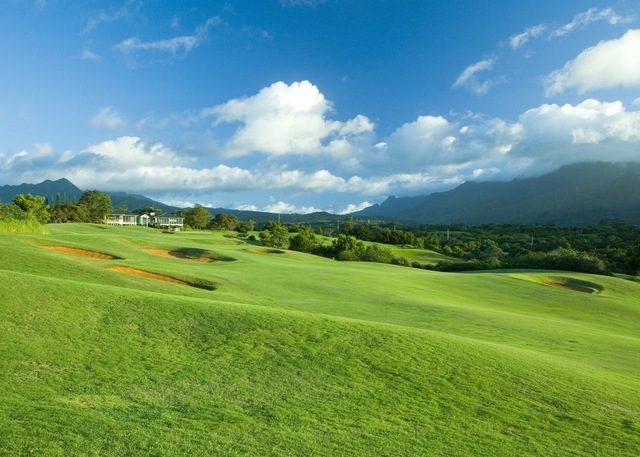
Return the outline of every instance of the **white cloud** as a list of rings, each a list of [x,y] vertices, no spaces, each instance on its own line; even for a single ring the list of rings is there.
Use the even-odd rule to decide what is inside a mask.
[[[521,33],[512,36],[507,40],[508,44],[513,51],[517,50],[533,39],[544,37],[551,39],[555,39],[585,28],[591,24],[598,22],[605,22],[611,25],[616,25],[631,22],[631,18],[618,15],[612,8],[600,9],[595,7],[575,15],[573,19],[569,22],[560,26],[555,27],[550,24],[543,23],[527,28]]]
[[[452,171],[471,166],[479,167],[488,161],[497,160],[506,155],[521,139],[523,135],[522,127],[518,124],[505,121],[498,118],[479,118],[462,126],[457,122],[451,122],[441,116],[421,116],[416,121],[405,124],[392,133],[388,139],[386,151],[388,163],[383,163],[382,168],[394,169],[399,165],[405,169],[408,165],[415,169],[432,171],[441,170],[445,167]]]
[[[197,28],[194,34],[165,39],[154,41],[142,41],[137,38],[129,38],[124,40],[115,46],[114,49],[122,53],[128,54],[140,51],[157,51],[170,53],[172,56],[185,55],[189,53],[208,38],[208,32],[210,28],[220,24],[222,20],[217,16],[208,19],[205,24]]]
[[[518,49],[533,38],[536,38],[540,36],[547,30],[547,26],[545,24],[542,24],[527,28],[524,32],[510,37],[508,41],[511,48],[514,50]]]
[[[373,204],[367,201],[365,201],[358,204],[348,204],[344,209],[337,211],[336,210],[336,214],[344,215],[363,210],[364,209],[373,205]]]
[[[263,207],[260,211],[272,213],[287,214],[308,214],[316,212],[323,211],[322,210],[312,206],[308,207],[304,206],[296,206],[292,204],[281,201],[277,201],[279,202]]]
[[[492,69],[496,61],[496,57],[489,57],[467,67],[458,77],[453,85],[453,88],[467,88],[477,95],[485,95],[494,86],[501,80],[487,79],[483,81],[479,78],[478,74]]]
[[[102,171],[114,170],[115,172],[120,173],[127,169],[131,169],[142,166],[149,167],[160,167],[164,165],[174,165],[181,162],[177,155],[170,149],[164,146],[160,143],[148,144],[143,140],[137,137],[129,136],[124,136],[116,139],[102,142],[94,145],[88,146],[84,152],[73,157],[68,162],[81,161],[87,158],[97,158],[97,160],[93,160],[94,166],[102,168]]]
[[[400,127],[387,138],[383,154],[376,163],[370,162],[369,173],[387,171],[379,177],[362,178],[362,195],[379,195],[392,193],[394,188],[409,192],[443,186],[447,178],[451,184],[465,179],[499,177],[513,177],[527,170],[534,172],[550,171],[562,165],[575,162],[599,160],[622,161],[637,160],[640,143],[640,111],[627,111],[621,101],[609,102],[588,99],[576,105],[545,104],[525,112],[515,121],[477,116],[468,117],[460,121],[453,121],[440,116],[423,116]],[[404,175],[408,169],[413,170],[411,174]]]
[[[584,161],[606,160],[611,161],[637,161],[637,152],[640,145],[640,111],[626,111],[621,102],[602,102],[591,98],[577,105],[567,105],[546,104],[534,109],[529,110],[521,115],[519,120],[527,136],[511,153],[511,157],[527,157],[531,169],[541,168],[548,171],[565,164]]]
[[[35,167],[39,167],[42,163],[47,162],[50,158],[54,156],[54,151],[50,143],[36,143],[32,152],[23,150],[13,153],[5,153],[0,151],[0,171],[4,172],[9,175],[14,175],[25,170]]]
[[[132,18],[137,14],[142,6],[143,2],[139,0],[127,0],[121,7],[107,11],[102,11],[87,21],[85,32],[89,32],[104,23],[109,23]]]
[[[99,62],[102,60],[100,56],[91,50],[87,48],[82,52],[81,58],[84,60],[90,60],[92,61]]]
[[[0,170],[8,174],[14,174],[13,170],[17,162],[29,154],[25,151],[21,151],[16,153],[10,153],[0,152]]]
[[[81,185],[101,185],[106,189],[150,190],[163,191],[167,190],[240,192],[271,190],[297,194],[344,193],[375,197],[392,194],[416,194],[452,186],[468,179],[473,179],[516,175],[527,169],[548,171],[563,164],[587,160],[600,160],[604,157],[612,161],[636,160],[640,140],[640,111],[626,111],[621,102],[605,102],[589,99],[577,105],[562,105],[546,104],[524,112],[516,122],[480,116],[468,116],[463,121],[452,121],[440,116],[422,116],[400,127],[386,139],[384,148],[377,148],[371,143],[370,152],[377,154],[376,159],[366,163],[362,174],[340,175],[335,172],[336,161],[326,161],[326,168],[310,169],[307,161],[306,168],[293,168],[268,162],[258,163],[252,169],[222,164],[211,167],[185,166],[184,159],[160,143],[148,143],[136,137],[123,137],[88,147],[84,153],[72,155],[66,154],[66,161],[56,166],[70,172],[65,176]],[[24,156],[4,156],[4,168],[11,167],[9,160],[26,160],[26,151]],[[52,152],[50,146],[39,148],[44,157]],[[298,213],[305,208],[295,208]]]
[[[545,79],[545,95],[550,96],[562,93],[569,88],[574,88],[581,94],[593,90],[617,87],[640,87],[640,30],[630,30],[619,39],[604,41],[582,52],[573,60],[566,63],[563,68],[553,72]]]
[[[257,151],[271,156],[296,155],[317,155],[325,153],[346,157],[354,153],[354,141],[359,136],[373,131],[374,125],[369,119],[360,115],[345,123],[327,119],[326,115],[332,111],[332,105],[316,87],[306,80],[288,85],[280,81],[262,89],[257,95],[241,99],[235,99],[223,104],[202,111],[201,117],[215,117],[214,126],[218,126],[224,123],[241,123],[229,141],[222,146],[225,155],[229,157],[246,155]]]
[[[126,123],[119,112],[118,112],[109,106],[100,109],[100,111],[90,120],[90,124],[95,127],[111,129],[113,130],[120,129],[126,127]]]
[[[572,20],[572,21],[557,28],[551,32],[551,37],[558,37],[566,35],[576,30],[584,28],[590,24],[595,22],[599,22],[603,21],[613,25],[630,21],[630,18],[619,16],[611,7],[603,10],[594,7],[584,12],[577,14]]]

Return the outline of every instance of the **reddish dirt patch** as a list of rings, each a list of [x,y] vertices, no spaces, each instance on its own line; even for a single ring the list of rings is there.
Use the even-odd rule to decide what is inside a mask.
[[[195,262],[199,262],[203,263],[206,262],[213,262],[213,259],[205,257],[197,258],[190,258],[186,256],[186,254],[180,251],[173,251],[154,249],[147,249],[146,251],[154,255],[157,255],[162,257],[171,258],[176,258],[189,261]]]
[[[594,289],[588,287],[571,284],[565,284],[552,282],[548,282],[545,284],[555,287],[586,293],[594,293]]]
[[[68,254],[86,257],[101,259],[112,260],[117,258],[110,255],[92,251],[75,248],[60,246],[39,246],[45,249],[63,253]]]
[[[137,276],[169,282],[177,284],[190,286],[192,285],[188,283],[169,276],[153,273],[129,267],[121,266],[114,266],[109,269],[123,273]]]

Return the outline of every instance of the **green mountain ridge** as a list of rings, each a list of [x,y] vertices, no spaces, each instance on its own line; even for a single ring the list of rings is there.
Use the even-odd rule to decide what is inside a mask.
[[[543,224],[552,223],[569,226],[594,225],[605,219],[619,219],[632,224],[640,224],[640,163],[611,164],[605,163],[581,163],[563,167],[556,171],[536,178],[517,179],[507,182],[467,182],[450,191],[437,193],[421,197],[391,198],[379,205],[375,205],[352,215],[359,217],[382,217],[410,222],[430,224],[463,224],[467,225],[496,224]]]

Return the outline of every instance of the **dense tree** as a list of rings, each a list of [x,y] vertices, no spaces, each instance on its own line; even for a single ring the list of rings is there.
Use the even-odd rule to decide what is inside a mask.
[[[198,230],[203,229],[207,227],[211,218],[211,214],[200,204],[196,204],[194,207],[186,211],[185,212],[185,216],[184,223],[194,229]]]
[[[50,221],[54,223],[84,222],[89,221],[89,216],[86,207],[71,203],[72,202],[65,202],[51,209],[50,214]]]
[[[254,230],[255,228],[255,223],[253,220],[249,219],[249,220],[238,222],[237,230],[240,236],[246,236],[249,232]]]
[[[42,224],[48,223],[50,218],[49,209],[45,202],[45,198],[41,196],[33,196],[30,194],[25,195],[20,194],[13,197],[13,205],[19,210],[17,213],[22,220],[36,222]]]
[[[261,231],[259,235],[259,237],[260,241],[263,246],[271,246],[271,243],[272,235],[270,230],[264,229],[266,230]]]
[[[312,228],[303,226],[298,227],[298,231],[297,235],[293,237],[290,241],[289,249],[303,252],[312,252],[313,248],[318,244],[317,238]]]
[[[629,272],[634,275],[640,275],[640,240],[635,242],[632,246],[628,251],[627,257]]]
[[[286,227],[279,223],[270,221],[265,224],[265,229],[260,234],[260,240],[264,246],[286,249],[289,247],[289,233]]]
[[[352,217],[347,217],[343,222],[341,228],[341,233],[347,235],[351,235],[353,231],[355,226],[354,221]]]
[[[214,216],[211,222],[211,227],[217,230],[226,231],[232,231],[237,229],[239,224],[238,220],[236,216],[224,213],[219,213]]]
[[[19,218],[18,209],[15,205],[2,203],[0,200],[0,221],[5,221],[14,220]]]
[[[377,245],[366,246],[368,247],[364,251],[360,253],[359,258],[363,261],[385,263],[390,263],[393,258],[393,254],[389,248],[384,247]]]
[[[332,242],[332,247],[336,258],[340,260],[358,260],[361,254],[365,249],[364,243],[353,236],[341,234]]]
[[[88,222],[97,223],[101,223],[105,220],[106,216],[112,212],[112,204],[109,195],[99,190],[90,190],[84,192],[80,198],[78,204],[84,207],[88,215]]]

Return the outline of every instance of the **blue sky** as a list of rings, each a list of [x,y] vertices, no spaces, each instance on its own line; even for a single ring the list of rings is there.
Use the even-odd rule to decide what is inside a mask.
[[[170,204],[303,213],[322,210],[343,214],[394,196],[417,195],[450,189],[468,180],[504,180],[546,173],[562,165],[586,160],[627,161],[640,159],[640,4],[635,1],[579,1],[265,0],[181,2],[154,0],[105,1],[7,0],[0,10],[0,184],[32,183],[65,177],[82,188],[140,193]]]

